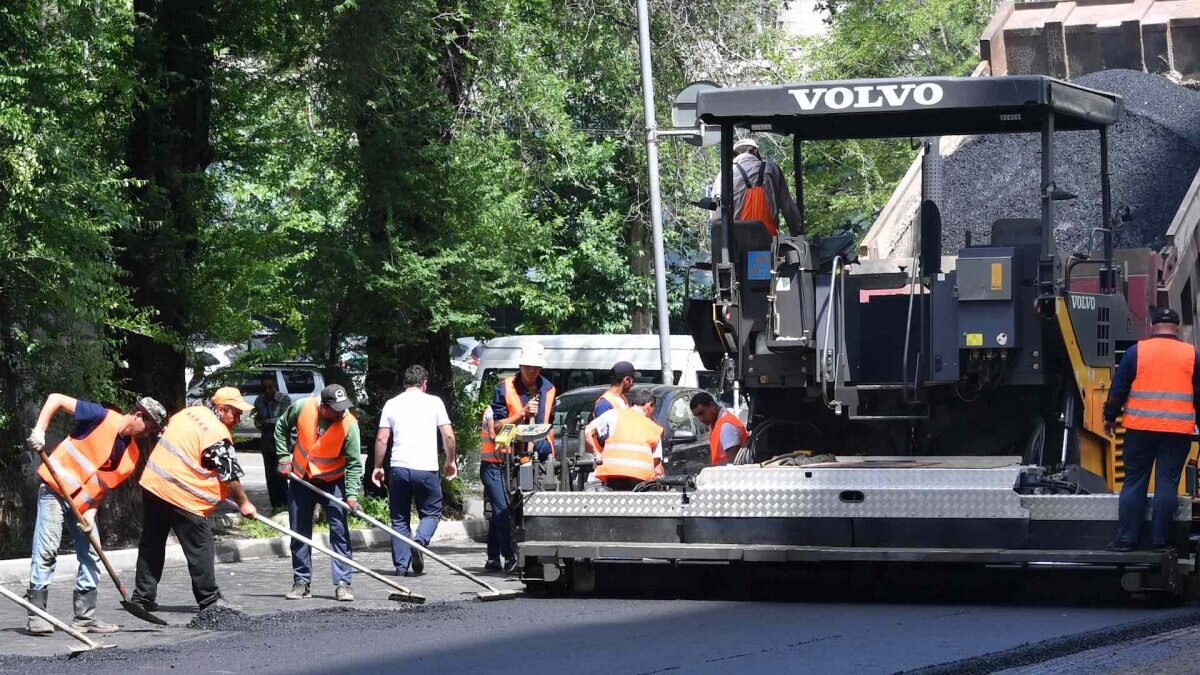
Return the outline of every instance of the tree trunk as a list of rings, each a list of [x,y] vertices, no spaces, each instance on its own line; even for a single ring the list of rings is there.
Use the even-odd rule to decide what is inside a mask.
[[[145,227],[123,230],[118,239],[121,266],[135,306],[155,310],[157,323],[181,346],[189,338],[191,306],[188,279],[197,253],[201,220],[197,208],[204,198],[204,172],[212,158],[209,136],[210,127],[213,25],[213,0],[134,0],[137,25],[132,53],[145,88],[135,106],[127,150],[127,162],[133,176],[144,183],[134,188],[132,196]],[[124,375],[128,386],[138,394],[154,396],[171,412],[184,406],[186,355],[177,345],[141,335],[127,335],[122,352],[128,367]],[[220,293],[222,289],[210,289],[206,292]]]

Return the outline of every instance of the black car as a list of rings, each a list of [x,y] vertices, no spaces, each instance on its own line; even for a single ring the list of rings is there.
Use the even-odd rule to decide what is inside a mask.
[[[654,421],[665,429],[663,450],[665,468],[668,475],[696,475],[703,468],[709,465],[709,429],[690,413],[690,399],[702,389],[673,385],[639,385],[634,386],[634,390],[650,390],[654,403]],[[580,452],[580,433],[591,419],[595,402],[607,388],[598,386],[570,390],[557,398],[554,422],[556,453],[563,442],[567,444],[568,456],[573,456]]]

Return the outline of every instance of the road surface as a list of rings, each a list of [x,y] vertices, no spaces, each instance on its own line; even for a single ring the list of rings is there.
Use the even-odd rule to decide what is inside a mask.
[[[1096,604],[1085,594],[1073,601],[1060,599],[1095,582],[1091,579],[1038,581],[1044,588],[1017,597],[1003,578],[960,590],[955,576],[912,577],[900,592],[863,585],[850,589],[851,576],[830,576],[825,586],[785,579],[747,579],[747,591],[734,583],[709,588],[713,576],[669,573],[656,586],[651,576],[639,575],[602,587],[605,598],[528,597],[489,604],[469,600],[470,585],[431,567],[426,577],[400,580],[431,598],[424,607],[392,604],[374,583],[357,577],[354,609],[325,597],[293,604],[278,598],[290,582],[286,560],[277,559],[219,566],[221,582],[231,600],[245,604],[247,615],[230,624],[232,631],[200,631],[181,628],[154,630],[143,624],[114,641],[123,647],[66,659],[67,638],[31,638],[20,635],[20,614],[6,608],[0,614],[0,653],[60,653],[56,658],[0,657],[0,672],[125,673],[135,671],[297,673],[605,673],[894,673],[943,665],[939,672],[989,672],[999,668],[1015,668],[1105,645],[1200,624],[1200,612],[1188,607],[1164,609],[1118,602]],[[161,600],[172,622],[186,623],[192,610],[183,569],[169,569]],[[443,548],[460,563],[478,570],[483,553],[477,544]],[[314,593],[329,596],[327,562],[317,563]],[[387,553],[369,552],[357,556],[376,569],[386,568]],[[105,619],[138,623],[115,613],[111,590],[106,597]],[[51,597],[61,613],[68,591],[63,585]]]

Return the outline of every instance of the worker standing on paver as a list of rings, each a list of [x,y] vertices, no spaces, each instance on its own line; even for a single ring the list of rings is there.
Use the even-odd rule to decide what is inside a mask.
[[[483,484],[485,496],[491,506],[492,514],[490,519],[487,540],[487,559],[483,568],[490,571],[510,571],[515,568],[516,562],[512,549],[507,496],[503,488],[502,472],[505,471],[503,450],[497,447],[495,439],[494,415],[490,405],[483,410],[481,424],[481,452],[480,477]]]
[[[1196,430],[1196,406],[1200,399],[1200,355],[1194,346],[1178,338],[1180,318],[1177,312],[1167,307],[1158,307],[1151,313],[1152,335],[1126,350],[1114,376],[1111,389],[1103,411],[1105,431],[1111,436],[1115,433],[1118,415],[1124,408],[1124,480],[1119,499],[1119,526],[1110,549],[1118,551],[1133,551],[1138,544],[1151,472],[1154,467],[1155,492],[1151,514],[1151,542],[1157,548],[1167,548],[1170,525],[1178,506],[1177,486]]]
[[[277,452],[275,434],[276,424],[290,406],[292,402],[288,395],[278,390],[275,373],[270,371],[262,380],[262,391],[255,400],[255,414],[260,432],[260,449],[264,463],[265,475],[272,515],[288,506],[288,480],[276,470]]]
[[[391,464],[387,479],[391,523],[393,528],[426,547],[434,535],[441,516],[443,496],[438,468],[437,442],[439,433],[446,453],[446,460],[443,469],[447,479],[453,479],[457,473],[455,435],[444,403],[439,397],[427,394],[428,372],[423,366],[413,364],[404,373],[405,391],[386,402],[383,408],[375,442],[375,467],[371,480],[377,485],[382,485],[385,478],[383,462],[391,439]],[[423,575],[424,561],[422,554],[397,538],[392,539],[392,557],[396,575]],[[415,536],[411,530],[410,519],[414,501],[420,518]]]
[[[519,359],[519,373],[504,379],[496,386],[491,405],[496,428],[500,429],[507,424],[545,424],[553,422],[555,409],[556,389],[552,382],[540,374],[546,365],[544,345],[533,343],[522,349]],[[533,447],[543,461],[552,453],[554,436],[552,431],[546,438],[537,442]]]
[[[720,466],[730,463],[736,456],[739,450],[747,444],[748,433],[744,424],[733,412],[718,404],[708,392],[699,392],[690,399],[690,408],[693,415],[710,428],[710,466]]]
[[[223,601],[215,576],[215,546],[208,517],[227,496],[232,496],[243,516],[252,517],[258,512],[241,487],[240,478],[245,474],[237,460],[230,431],[245,413],[253,408],[235,387],[222,387],[215,392],[208,403],[185,408],[171,417],[161,438],[149,455],[141,477],[143,512],[143,528],[139,542],[134,594],[130,600],[150,612],[157,609],[157,592],[163,569],[168,533],[174,531],[186,559],[194,596],[201,610]]]
[[[763,222],[772,237],[778,233],[778,214],[782,213],[792,234],[803,234],[803,227],[800,212],[788,188],[786,179],[778,164],[761,158],[757,141],[752,138],[744,138],[737,141],[733,148],[735,155],[733,162],[734,220]],[[713,199],[720,202],[722,177],[719,172],[713,185]]]
[[[167,419],[165,409],[151,397],[138,398],[133,410],[123,415],[91,402],[52,392],[46,399],[27,443],[36,453],[45,449],[45,433],[55,415],[61,410],[73,416],[74,426],[71,433],[48,454],[54,475],[44,463],[38,470],[37,510],[30,565],[30,578],[26,598],[39,609],[46,609],[50,584],[53,580],[64,523],[73,541],[78,564],[73,596],[74,616],[73,627],[82,632],[111,633],[120,630],[118,626],[104,623],[96,618],[99,556],[92,549],[86,532],[81,529],[64,498],[69,499],[94,531],[99,502],[106,493],[119,485],[133,473],[139,456],[136,440],[159,433]],[[30,612],[27,629],[34,636],[54,633],[53,625]],[[70,494],[62,495],[54,474],[66,484]]]
[[[654,479],[661,472],[662,460],[661,441],[664,429],[653,421],[653,399],[649,391],[635,390],[628,395],[630,408],[621,410],[611,409],[585,426],[584,435],[588,450],[602,459],[596,471],[596,477],[610,489],[616,491],[631,491],[640,483]],[[608,438],[601,444],[601,436]]]
[[[623,361],[617,363],[612,367],[610,375],[610,387],[595,401],[592,417],[596,418],[611,409],[624,409],[629,407],[626,395],[633,386],[640,374],[630,362]]]
[[[357,419],[348,411],[352,404],[344,387],[333,383],[322,390],[319,397],[309,397],[293,403],[275,426],[275,441],[278,475],[286,477],[293,474],[312,483],[321,490],[331,494],[357,509],[362,487],[361,439]],[[333,551],[352,559],[347,511],[341,506],[309,489],[290,489],[288,495],[290,529],[307,538],[312,538],[314,510],[318,503],[322,506],[329,524],[329,541]],[[293,537],[290,545],[294,587],[284,596],[292,601],[311,597],[312,563],[311,546]],[[336,601],[353,602],[351,567],[334,558],[331,564]]]

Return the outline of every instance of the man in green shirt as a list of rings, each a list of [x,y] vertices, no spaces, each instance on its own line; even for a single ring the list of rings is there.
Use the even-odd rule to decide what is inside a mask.
[[[292,472],[324,491],[344,500],[356,509],[362,486],[362,474],[360,433],[356,418],[347,411],[352,405],[343,386],[331,385],[324,388],[319,397],[306,398],[292,404],[275,425],[275,445],[279,474],[289,477]],[[311,539],[315,505],[321,504],[329,520],[331,549],[346,557],[352,557],[346,510],[304,486],[296,485],[288,491],[290,528],[300,534]],[[291,545],[294,584],[286,598],[295,600],[311,597],[311,547],[293,538]],[[352,602],[351,567],[333,559],[332,572],[336,600]]]

